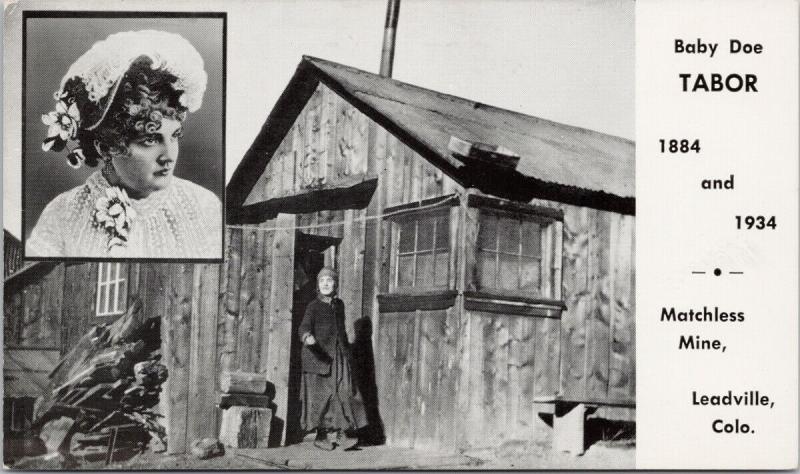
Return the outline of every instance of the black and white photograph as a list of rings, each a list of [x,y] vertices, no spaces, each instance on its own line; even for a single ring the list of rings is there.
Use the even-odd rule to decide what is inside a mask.
[[[24,195],[4,188],[4,464],[14,469],[215,470],[386,470],[633,469],[636,457],[634,6],[633,1],[557,0],[466,2],[403,0],[184,2],[161,6],[197,11],[160,17],[146,1],[90,3],[96,9],[126,9],[125,16],[51,14],[58,3],[45,0],[6,15],[6,45],[12,64],[22,61],[14,38],[25,32],[24,70],[6,73],[6,84],[25,77],[24,95],[5,90],[5,103],[25,104],[22,168],[6,163],[4,185],[22,174]],[[145,203],[157,196],[177,196],[153,207]],[[221,202],[226,222],[208,214]],[[225,22],[205,11],[225,12]]]
[[[189,259],[220,260],[222,255],[222,204],[224,173],[224,18],[220,16],[134,16],[55,12],[37,12],[25,17],[23,194],[24,250],[26,258],[90,258]]]

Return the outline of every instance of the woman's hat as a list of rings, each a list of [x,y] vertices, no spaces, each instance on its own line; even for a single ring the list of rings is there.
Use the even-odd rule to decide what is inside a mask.
[[[73,63],[63,78],[59,89],[54,95],[56,109],[42,116],[42,120],[48,127],[48,137],[42,144],[43,151],[63,149],[67,140],[76,138],[79,129],[92,131],[101,124],[114,100],[122,78],[134,62],[142,56],[150,58],[152,70],[163,70],[178,78],[171,86],[176,91],[183,91],[178,101],[192,113],[200,108],[207,83],[207,76],[202,58],[198,52],[185,38],[178,34],[152,30],[118,32],[95,44]],[[75,97],[74,88],[66,87],[69,81],[73,86],[76,77],[85,90],[80,92],[80,98]]]
[[[333,278],[335,282],[338,278],[338,274],[333,268],[329,267],[324,267],[318,274],[317,276],[317,280],[321,279],[323,276],[327,276]]]

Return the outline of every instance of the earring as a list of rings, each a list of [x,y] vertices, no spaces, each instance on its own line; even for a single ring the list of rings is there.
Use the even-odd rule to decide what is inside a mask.
[[[103,175],[109,182],[113,182],[113,179],[115,175],[115,170],[113,166],[112,161],[110,157],[104,157],[103,162],[104,160],[104,165],[101,171]]]

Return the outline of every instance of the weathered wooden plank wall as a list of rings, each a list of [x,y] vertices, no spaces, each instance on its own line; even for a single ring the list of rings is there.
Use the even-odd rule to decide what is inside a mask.
[[[62,340],[61,315],[63,304],[64,278],[64,265],[57,265],[47,271],[14,284],[10,287],[5,288],[4,303],[5,345],[10,346],[49,349],[60,349]]]
[[[196,420],[188,418],[189,400],[190,344],[193,318],[191,301],[193,296],[193,274],[194,266],[189,264],[175,264],[168,267],[154,268],[155,272],[161,273],[166,270],[164,274],[165,306],[162,322],[162,359],[168,370],[168,376],[162,396],[162,414],[166,417],[168,444],[168,453],[173,454],[186,452],[188,445],[191,441],[188,437],[189,428]]]
[[[61,350],[62,354],[66,354],[90,327],[90,322],[95,311],[95,304],[97,285],[97,263],[79,263],[77,264],[65,264],[64,293],[67,297],[63,299],[63,309],[61,317],[62,327],[62,339]]]
[[[456,364],[457,324],[454,308],[444,310],[385,313],[381,315],[380,340],[377,354],[379,370],[377,376],[378,385],[381,401],[381,412],[389,443],[396,446],[452,449],[457,417],[455,400],[457,392],[458,372],[453,370]]]
[[[564,298],[567,308],[562,317],[561,347],[562,353],[562,392],[568,397],[603,399],[633,402],[635,398],[635,356],[634,249],[634,217],[572,206],[562,206],[565,211],[564,232],[564,267],[563,284]]]
[[[283,229],[275,231],[271,257],[272,261],[272,284],[270,285],[269,324],[269,344],[266,356],[266,369],[267,379],[274,385],[276,394],[274,400],[277,407],[276,412],[272,415],[284,420],[287,420],[287,412],[290,369],[290,351],[292,335],[292,319],[293,281],[295,232],[292,228],[295,220],[294,216],[280,214],[276,220],[276,227]]]
[[[4,341],[5,345],[19,345],[21,334],[22,317],[24,309],[22,293],[18,291],[10,292],[7,287],[4,292]]]
[[[386,200],[387,206],[391,206],[420,200],[443,195],[454,190],[456,186],[452,179],[446,176],[437,168],[412,150],[402,142],[392,135],[388,135],[384,173],[382,177],[386,182]]]
[[[508,439],[533,439],[532,421],[534,416],[533,396],[551,382],[545,374],[552,373],[554,369],[546,367],[559,364],[557,359],[548,359],[547,351],[538,348],[546,342],[546,338],[555,339],[553,335],[546,332],[556,333],[557,328],[547,322],[547,318],[468,311],[469,337],[465,342],[469,344],[469,360],[460,390],[470,390],[470,407],[460,429],[467,430],[460,443],[473,446],[496,445]],[[546,328],[537,331],[537,327]]]
[[[537,366],[557,366],[559,360],[536,360],[537,353],[547,357],[547,351],[538,352],[537,325],[547,318],[520,317],[478,312],[467,312],[468,327],[459,329],[458,308],[452,307],[447,310],[383,313],[379,330],[380,342],[376,356],[379,360],[378,385],[381,396],[381,411],[388,439],[391,445],[445,449],[467,446],[495,445],[507,439],[531,439],[534,413],[533,399],[537,376],[555,369],[541,369]],[[468,363],[459,361],[459,344],[470,345],[462,354],[468,354]],[[557,328],[550,325],[552,334],[546,335],[554,342],[557,337]]]
[[[368,118],[325,86],[319,85],[272,157],[269,163],[246,200],[245,205],[327,187],[335,187],[344,183],[351,185],[366,174],[368,158]]]
[[[193,275],[192,320],[189,345],[188,408],[190,419],[187,429],[187,439],[190,443],[194,440],[206,438],[214,438],[218,436],[217,426],[216,389],[217,376],[215,372],[208,369],[216,367],[216,335],[220,290],[220,265],[212,264],[200,264],[195,266]]]
[[[610,321],[608,395],[609,398],[633,401],[636,397],[635,334],[635,219],[631,216],[612,215],[612,221],[610,239],[611,246],[610,261],[612,262],[610,300]],[[629,411],[620,414],[626,417],[636,416]]]

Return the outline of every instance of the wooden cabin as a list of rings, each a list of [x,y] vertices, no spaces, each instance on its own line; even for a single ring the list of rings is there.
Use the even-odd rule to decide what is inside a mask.
[[[440,448],[498,445],[508,439],[534,439],[540,412],[567,410],[575,406],[633,420],[635,402],[634,201],[634,143],[628,140],[488,106],[319,59],[305,57],[229,183],[226,203],[230,229],[227,291],[220,362],[264,370],[277,387],[278,417],[287,404],[290,428],[296,381],[294,355],[285,342],[304,307],[296,292],[318,269],[317,259],[339,268],[342,297],[355,337],[371,337],[380,416],[388,444]],[[471,156],[453,151],[452,141],[503,147],[519,158],[512,167],[501,155]],[[265,269],[253,282],[247,265]],[[243,328],[259,342],[253,345],[241,336]]]
[[[36,276],[10,289],[6,279],[6,322],[39,320],[30,337],[45,338],[62,353],[94,324],[110,322],[137,298],[150,317],[160,317],[162,353],[169,375],[161,402],[171,453],[185,452],[193,439],[219,435],[219,374],[237,370],[265,373],[274,392],[272,445],[299,440],[299,341],[295,330],[312,295],[316,272],[325,264],[337,267],[359,385],[369,406],[370,434],[395,446],[449,449],[499,445],[508,440],[533,440],[550,429],[540,421],[573,406],[596,410],[594,414],[633,420],[635,403],[634,202],[634,144],[628,140],[484,105],[319,59],[305,57],[227,186],[226,256],[224,264],[87,263],[47,264]],[[452,143],[483,144],[508,152],[471,155],[452,151]]]

